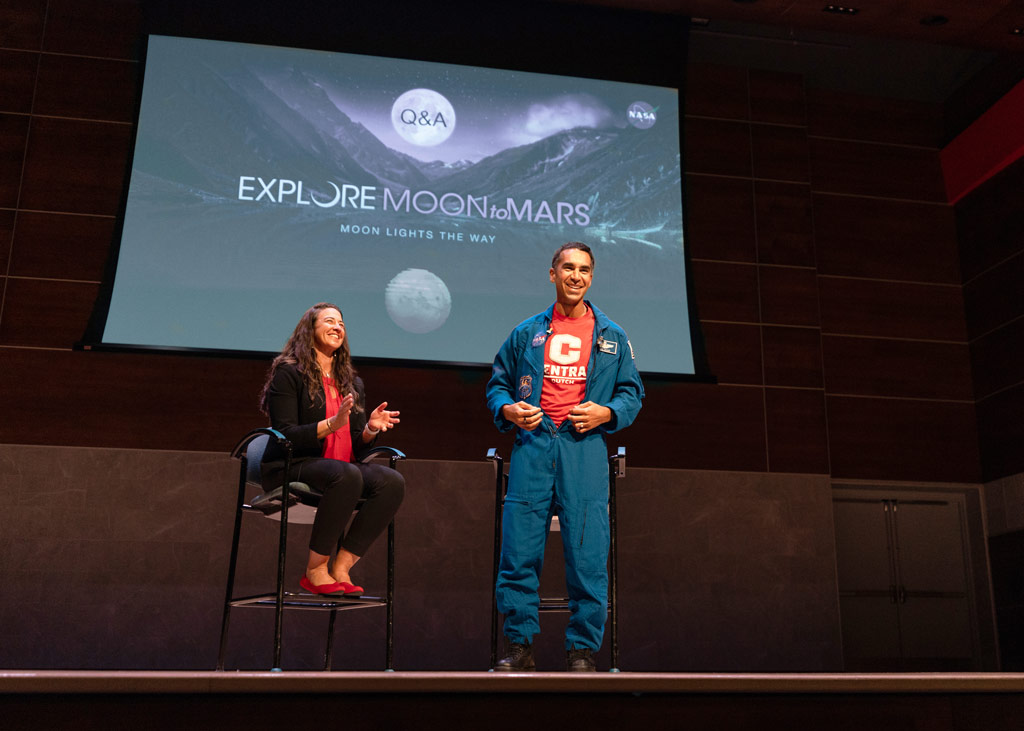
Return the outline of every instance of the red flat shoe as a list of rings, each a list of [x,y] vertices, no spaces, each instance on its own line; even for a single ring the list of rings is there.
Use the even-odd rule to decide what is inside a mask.
[[[352,584],[348,582],[338,582],[338,584],[343,590],[345,596],[361,596],[364,592],[363,587]]]
[[[301,587],[311,593],[323,595],[343,595],[347,594],[346,588],[352,585],[333,582],[328,584],[318,585],[314,585],[307,577],[303,576],[299,582]]]

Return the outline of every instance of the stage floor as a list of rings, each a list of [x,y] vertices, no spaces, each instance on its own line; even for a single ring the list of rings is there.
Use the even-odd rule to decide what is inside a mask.
[[[783,728],[835,731],[1019,731],[1024,725],[1024,674],[988,673],[809,674],[537,673],[446,672],[60,671],[0,670],[0,727],[7,731],[66,729],[81,731],[212,729],[227,731],[307,725],[369,729],[484,729],[491,731],[534,729],[657,729],[698,728],[719,731],[765,731]]]
[[[163,693],[385,693],[579,693],[762,694],[828,694],[1011,693],[1024,692],[1024,673],[893,673],[889,674],[821,673],[797,674],[752,674],[599,672],[592,674],[573,674],[562,672],[499,673],[483,672],[221,671],[58,671],[0,670],[0,693],[140,693],[144,694]]]

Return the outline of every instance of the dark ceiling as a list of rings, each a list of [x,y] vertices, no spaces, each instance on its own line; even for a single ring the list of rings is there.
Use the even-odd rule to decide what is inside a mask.
[[[833,3],[828,0],[568,0],[589,4],[686,15],[710,20],[712,26],[718,21],[765,25],[796,31],[816,31],[914,41],[987,51],[1024,52],[1024,34],[1015,34],[1013,29],[1024,29],[1024,0],[843,0]],[[855,8],[857,13],[826,12],[825,7]]]

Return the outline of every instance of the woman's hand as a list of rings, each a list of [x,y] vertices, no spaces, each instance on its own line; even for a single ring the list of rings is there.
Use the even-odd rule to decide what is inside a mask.
[[[349,417],[351,409],[354,403],[354,395],[348,394],[342,400],[338,411],[326,420],[328,433],[336,431],[349,423]]]
[[[369,414],[367,421],[367,431],[371,433],[371,438],[378,432],[385,432],[392,428],[400,422],[399,416],[400,412],[396,410],[392,411],[386,410],[387,402],[383,402]]]

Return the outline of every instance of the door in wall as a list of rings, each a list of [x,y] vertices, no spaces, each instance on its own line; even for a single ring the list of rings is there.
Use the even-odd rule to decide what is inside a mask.
[[[833,496],[844,664],[846,671],[963,671],[980,669],[977,624],[973,609],[964,496],[956,493],[875,490],[864,488],[834,488]]]

